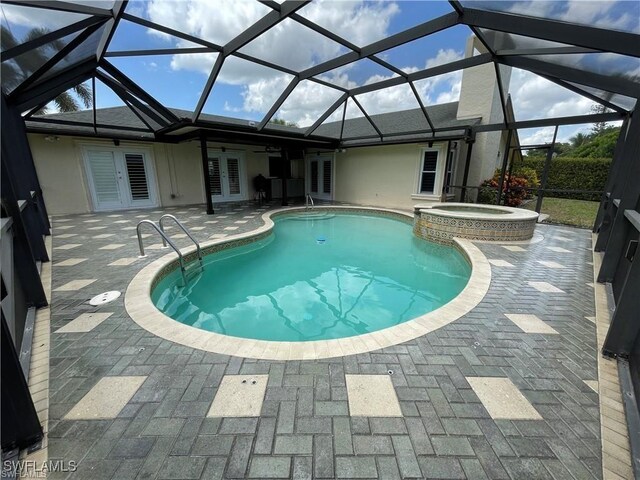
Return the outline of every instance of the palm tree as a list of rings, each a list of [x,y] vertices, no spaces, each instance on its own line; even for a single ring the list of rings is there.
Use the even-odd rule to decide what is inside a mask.
[[[59,40],[55,40],[47,44],[29,51],[1,64],[2,89],[6,92],[10,92],[18,86],[26,79],[64,47],[65,43]],[[93,99],[91,90],[86,84],[80,84],[67,91],[62,93],[52,100],[60,112],[69,112],[81,110],[78,100],[87,108],[91,107]],[[31,41],[49,32],[46,28],[33,28],[26,35],[22,41],[18,41],[10,30],[1,25],[0,30],[0,41],[2,45],[2,50],[6,51],[12,47]],[[46,106],[35,113],[40,114],[48,113]]]
[[[576,148],[579,147],[588,141],[588,137],[584,134],[580,132],[581,133],[578,133],[574,136],[569,139],[572,148]]]

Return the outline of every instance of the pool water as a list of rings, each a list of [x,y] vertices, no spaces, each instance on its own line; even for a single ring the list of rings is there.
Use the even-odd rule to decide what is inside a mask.
[[[183,287],[180,273],[176,270],[160,281],[152,293],[152,299],[157,308],[173,319],[188,325],[225,335],[271,341],[305,341],[343,338],[376,331],[407,321],[438,308],[457,296],[466,285],[470,275],[470,267],[460,253],[451,247],[434,244],[415,237],[410,224],[387,217],[339,213],[321,217],[298,215],[276,217],[273,233],[263,240],[244,246],[209,255],[205,259],[204,271]]]

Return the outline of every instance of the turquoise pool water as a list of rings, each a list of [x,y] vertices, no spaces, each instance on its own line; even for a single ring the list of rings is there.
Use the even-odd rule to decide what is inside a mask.
[[[412,225],[388,217],[332,213],[308,218],[303,215],[276,217],[272,235],[256,243],[209,255],[205,259],[205,271],[183,288],[180,273],[176,270],[160,281],[152,293],[152,299],[157,308],[179,322],[210,331],[237,337],[277,341],[305,341],[342,338],[380,330],[409,320],[438,308],[458,295],[469,279],[470,267],[459,252],[453,248],[428,242],[413,236]]]

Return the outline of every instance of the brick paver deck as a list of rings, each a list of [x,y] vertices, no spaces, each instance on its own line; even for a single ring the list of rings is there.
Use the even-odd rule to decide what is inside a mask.
[[[590,231],[541,225],[536,228],[545,240],[512,251],[496,244],[476,244],[493,263],[491,288],[483,301],[467,315],[434,332],[404,344],[361,355],[317,361],[278,362],[246,359],[203,352],[160,339],[135,324],[124,310],[123,297],[98,309],[90,306],[87,299],[107,290],[124,290],[137,271],[167,250],[147,250],[148,258],[138,259],[134,227],[145,216],[156,221],[163,212],[175,214],[190,227],[205,227],[192,233],[203,241],[212,236],[250,231],[261,224],[260,213],[252,203],[217,208],[215,216],[205,216],[202,206],[54,217],[51,326],[49,458],[78,461],[79,469],[71,474],[52,474],[49,478],[111,479],[364,478],[402,478],[581,479],[602,477],[598,395],[585,381],[597,380],[595,324],[586,317],[594,317]],[[146,380],[114,419],[68,420],[63,417],[105,376],[147,376]],[[206,416],[224,375],[269,375],[260,417],[210,417]],[[350,416],[345,379],[345,374],[389,375],[401,406],[402,417]],[[513,420],[491,417],[466,377],[498,377],[510,380],[542,418],[535,420]],[[85,312],[113,313],[88,332],[54,333]],[[526,333],[504,314],[534,315],[558,333]],[[77,280],[95,280],[76,290],[58,288]],[[559,290],[533,288],[544,281]],[[159,244],[158,238],[148,237],[145,245]],[[177,245],[188,246],[188,239],[175,238]]]

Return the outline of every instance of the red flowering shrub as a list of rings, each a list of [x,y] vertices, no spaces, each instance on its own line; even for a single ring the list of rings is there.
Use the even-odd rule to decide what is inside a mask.
[[[513,175],[509,178],[505,177],[502,189],[503,198],[505,199],[505,205],[513,207],[519,206],[529,195],[527,189],[537,187],[537,178],[528,178],[524,176]],[[500,172],[498,169],[492,178],[484,181],[480,186],[477,203],[490,204],[495,204],[497,195],[498,187],[500,179]]]

